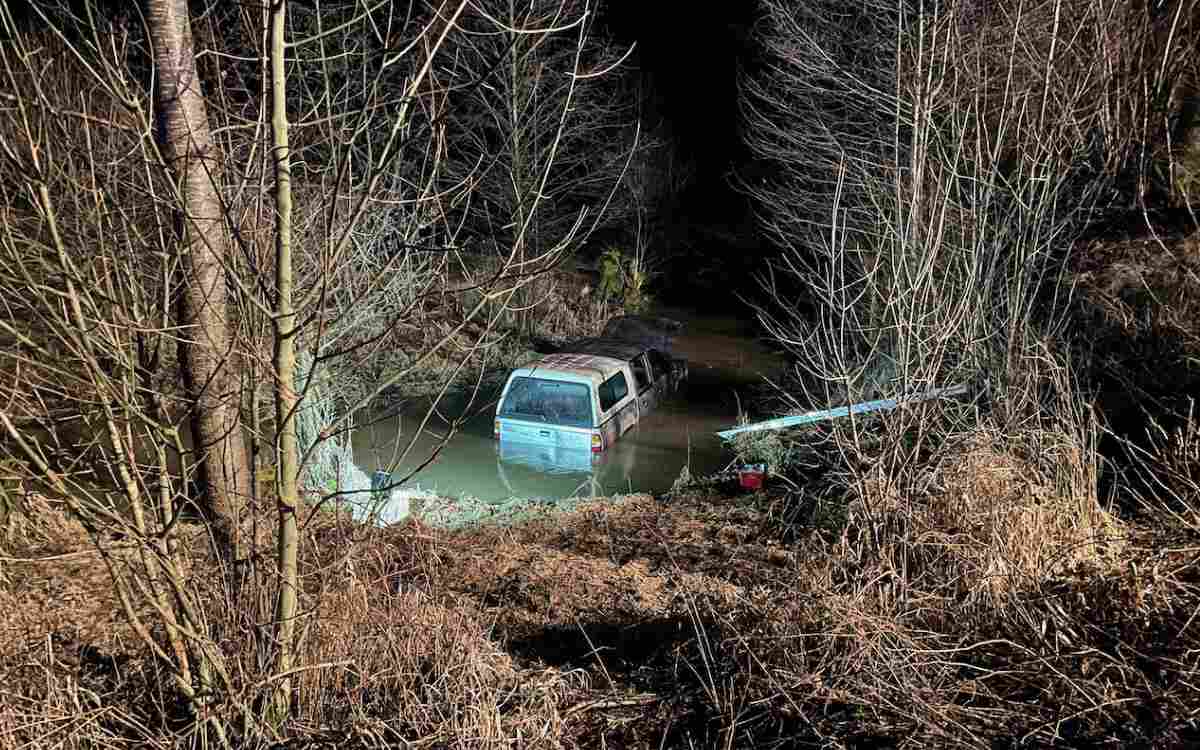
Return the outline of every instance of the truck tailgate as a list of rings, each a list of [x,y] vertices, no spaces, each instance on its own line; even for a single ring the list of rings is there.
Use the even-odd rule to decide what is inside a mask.
[[[499,418],[500,433],[499,437],[501,442],[510,441],[549,447],[588,451],[591,446],[591,430],[550,424],[530,422],[508,418]]]

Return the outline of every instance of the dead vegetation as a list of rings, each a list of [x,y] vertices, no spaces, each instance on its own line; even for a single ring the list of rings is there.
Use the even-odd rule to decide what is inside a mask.
[[[729,496],[704,487],[663,497],[627,496],[509,527],[447,532],[413,523],[385,529],[361,528],[329,514],[313,514],[301,560],[309,601],[299,645],[306,667],[296,679],[298,712],[280,740],[348,746],[545,747],[850,747],[866,742],[897,746],[1184,746],[1198,737],[1190,719],[1200,706],[1195,684],[1200,638],[1192,621],[1200,603],[1194,529],[1176,523],[1170,545],[1146,523],[1120,520],[1063,482],[1087,466],[1044,436],[971,432],[944,443],[920,485],[845,497],[844,525],[815,526],[815,499],[777,486],[762,493]],[[16,563],[13,558],[88,549],[79,529],[43,528],[35,551],[8,546],[3,585],[2,746],[13,748],[55,737],[68,747],[169,744],[178,740],[178,709],[165,702],[170,687],[115,613],[110,580],[72,557]],[[200,600],[247,694],[218,704],[233,708],[251,697],[267,653],[260,623],[269,621],[269,604],[253,581],[236,594],[214,590]],[[1194,503],[1174,512],[1195,520],[1195,483],[1177,501]],[[198,544],[194,564],[206,565]]]
[[[445,584],[490,604],[498,631],[516,652],[560,668],[586,668],[609,692],[610,709],[591,712],[587,731],[603,733],[608,746],[784,746],[871,741],[983,747],[1023,740],[1029,745],[1140,742],[1170,746],[1185,742],[1191,731],[1185,717],[1198,706],[1187,655],[1195,645],[1185,626],[1199,599],[1188,567],[1192,552],[1160,550],[1148,558],[1148,539],[1096,506],[1061,505],[1045,460],[1035,453],[1024,459],[996,435],[970,435],[947,449],[929,489],[881,511],[886,518],[883,550],[872,551],[861,500],[851,500],[850,522],[839,535],[806,531],[793,544],[794,524],[808,521],[794,496],[625,498],[602,513],[596,508],[512,530],[457,534]],[[636,708],[617,699],[636,695]]]
[[[1146,217],[1136,217],[1122,236],[1082,240],[1071,255],[1071,279],[1075,286],[1074,307],[1081,335],[1075,343],[1080,361],[1087,364],[1089,379],[1101,389],[1101,407],[1109,410],[1112,421],[1125,435],[1142,426],[1139,406],[1151,409],[1160,416],[1188,412],[1187,401],[1200,394],[1200,372],[1197,368],[1200,342],[1200,243],[1189,225],[1174,225]]]
[[[277,575],[260,550],[231,572],[208,551],[204,527],[172,511],[148,531],[80,524],[54,500],[7,484],[0,589],[0,748],[228,745],[382,747],[1189,747],[1199,742],[1200,432],[1194,417],[1198,281],[1194,224],[1114,232],[1075,242],[1079,217],[1135,194],[1188,159],[1147,123],[1165,122],[1194,77],[1194,2],[1170,12],[1114,3],[1112,25],[1098,4],[1055,3],[1023,15],[964,2],[908,38],[886,25],[912,9],[885,3],[858,16],[870,29],[848,26],[836,3],[811,3],[818,16],[800,18],[793,3],[774,3],[779,78],[760,87],[759,145],[782,164],[780,182],[756,188],[776,213],[772,232],[791,248],[818,228],[820,263],[792,255],[795,288],[826,294],[816,324],[779,289],[787,315],[773,331],[830,401],[982,373],[992,378],[991,401],[915,409],[884,420],[852,422],[807,446],[806,467],[757,495],[726,494],[713,485],[681,487],[667,497],[630,496],[503,528],[445,531],[412,524],[376,530],[307,507],[301,533],[295,669],[274,668]],[[491,328],[454,333],[474,306],[455,295],[422,296],[417,286],[396,293],[411,312],[363,355],[438,341],[462,350]],[[177,625],[168,608],[185,613],[188,639],[226,674],[194,680],[201,694],[185,706],[169,660],[153,652]],[[593,326],[604,317],[603,301],[581,305],[549,275],[525,290],[560,311],[545,322],[552,332]],[[165,565],[176,588],[126,604],[123,595]],[[847,47],[862,67],[890,57],[897,67],[848,76],[826,65]],[[285,679],[295,699],[283,721],[263,723],[261,710]],[[1155,88],[1153,117],[1110,92]],[[834,120],[848,111],[855,122],[886,124],[881,141]],[[36,412],[35,386],[10,385],[14,403]],[[978,69],[963,67],[999,42],[1011,50]],[[79,253],[99,242],[80,212]],[[87,369],[96,384],[110,383],[109,359]],[[1090,179],[1093,136],[1110,143]],[[798,142],[794,127],[827,116]],[[1056,28],[1072,30],[1057,50]]]

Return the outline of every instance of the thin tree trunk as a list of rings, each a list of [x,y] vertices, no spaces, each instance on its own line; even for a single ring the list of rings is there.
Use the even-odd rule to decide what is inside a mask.
[[[216,176],[219,169],[196,69],[187,0],[148,0],[148,17],[157,77],[157,121],[159,146],[175,180],[182,203],[177,223],[183,280],[176,313],[185,331],[179,354],[181,373],[192,408],[191,425],[198,462],[202,507],[209,518],[220,553],[231,561],[241,558],[237,520],[243,492],[251,478],[239,416],[239,380],[233,365],[231,327],[228,319],[225,267],[229,254],[229,243]]]
[[[275,178],[276,225],[275,239],[277,308],[275,318],[275,400],[277,435],[278,527],[277,531],[279,587],[276,605],[276,652],[275,673],[277,680],[272,716],[277,723],[287,717],[290,708],[291,680],[287,676],[293,669],[293,645],[297,607],[297,581],[298,536],[297,517],[299,455],[295,425],[295,413],[298,403],[296,376],[295,332],[296,317],[293,305],[292,251],[291,240],[292,200],[290,174],[284,43],[286,0],[279,0],[270,6],[270,53],[272,134]]]

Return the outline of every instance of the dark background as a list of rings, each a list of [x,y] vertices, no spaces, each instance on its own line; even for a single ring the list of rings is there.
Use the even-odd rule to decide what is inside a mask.
[[[737,176],[753,168],[738,129],[738,73],[754,63],[749,37],[758,9],[753,0],[719,3],[701,3],[678,0],[609,0],[605,8],[605,27],[617,42],[635,44],[633,62],[641,71],[645,95],[644,104],[652,122],[660,123],[678,158],[692,168],[692,177],[682,190],[657,207],[657,231],[651,251],[661,267],[657,295],[675,303],[685,296],[690,303],[707,298],[696,293],[718,289],[742,292],[754,287],[750,278],[770,254],[754,224],[753,213],[746,197],[736,187]],[[733,298],[731,294],[709,301],[719,307]]]
[[[667,303],[708,304],[721,308],[737,294],[752,294],[758,288],[752,277],[775,252],[756,226],[750,201],[736,188],[737,177],[755,169],[739,131],[738,75],[755,64],[751,36],[759,6],[755,0],[706,3],[689,0],[600,0],[600,31],[621,45],[634,45],[631,63],[639,71],[646,125],[665,137],[677,161],[689,174],[687,181],[649,207],[652,223],[650,254],[656,276],[651,293]],[[141,26],[140,6],[130,0],[97,0],[100,12],[125,19],[134,29]],[[9,6],[19,24],[39,25],[31,0],[9,0]],[[194,0],[194,15],[221,9],[232,13],[233,0]],[[78,13],[84,6],[78,0],[64,0],[58,8]],[[292,0],[298,4],[312,7],[310,0]]]

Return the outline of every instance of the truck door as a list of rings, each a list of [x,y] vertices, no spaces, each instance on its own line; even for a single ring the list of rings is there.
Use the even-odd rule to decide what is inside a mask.
[[[634,376],[639,415],[639,419],[653,410],[657,404],[660,390],[655,386],[654,374],[651,369],[646,354],[643,353],[632,359],[630,365]]]
[[[683,374],[681,370],[668,356],[657,350],[650,350],[648,353],[656,388],[659,392],[660,400],[668,394],[672,393],[678,389]]]

